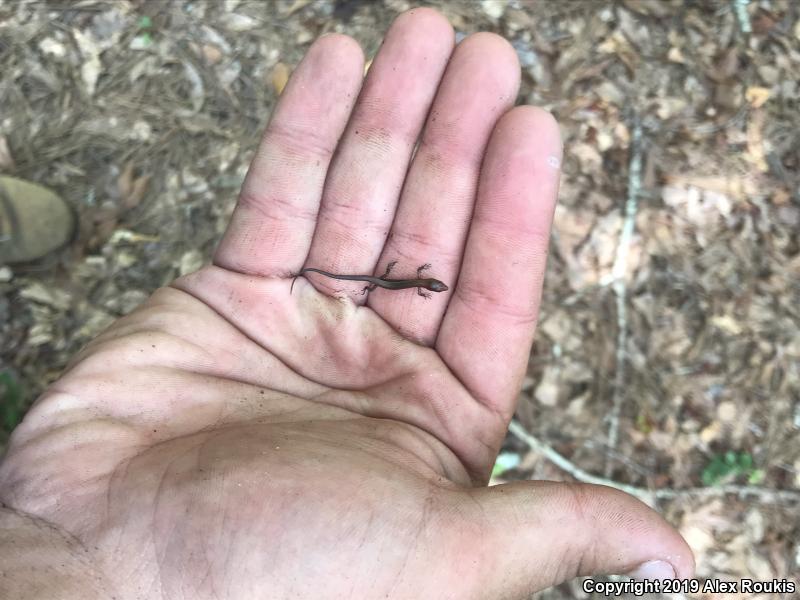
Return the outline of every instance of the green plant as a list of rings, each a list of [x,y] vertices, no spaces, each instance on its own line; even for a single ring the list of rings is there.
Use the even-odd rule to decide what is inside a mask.
[[[10,431],[20,422],[24,413],[22,398],[22,388],[8,371],[0,371],[0,423],[5,430]]]
[[[503,452],[498,455],[492,471],[492,477],[498,477],[507,471],[515,468],[519,466],[521,459],[518,454],[509,452]]]
[[[764,476],[763,470],[754,467],[752,455],[747,452],[728,451],[723,454],[715,454],[703,470],[701,477],[704,484],[708,486],[717,485],[740,476],[746,476],[749,484],[755,484],[761,481]]]
[[[146,48],[153,44],[153,37],[152,33],[153,25],[152,19],[148,16],[144,15],[139,18],[137,22],[137,27],[138,33],[134,39],[134,45],[139,48]]]

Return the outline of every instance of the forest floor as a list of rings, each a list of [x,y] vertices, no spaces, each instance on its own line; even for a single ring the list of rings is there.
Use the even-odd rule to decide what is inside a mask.
[[[518,51],[523,72],[519,102],[545,106],[561,123],[565,149],[563,175],[539,328],[513,431],[506,440],[493,480],[596,478],[633,487],[681,530],[696,554],[699,578],[772,580],[800,573],[800,89],[800,3],[790,0],[723,1],[472,1],[430,2],[449,17],[460,37],[483,29],[504,35]],[[162,285],[208,261],[232,211],[246,169],[283,82],[316,36],[336,30],[353,36],[372,57],[393,17],[413,4],[405,0],[171,1],[81,0],[69,3],[0,0],[0,172],[42,183],[58,191],[82,218],[77,241],[51,263],[32,269],[0,269],[0,454],[10,429],[83,344]],[[547,600],[587,597],[577,580],[536,595]]]

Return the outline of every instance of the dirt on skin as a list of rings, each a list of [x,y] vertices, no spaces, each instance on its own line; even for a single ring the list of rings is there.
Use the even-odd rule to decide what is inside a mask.
[[[800,492],[800,52],[800,3],[788,0],[473,1],[415,3],[436,6],[450,18],[460,38],[475,31],[494,31],[508,38],[517,49],[524,74],[519,101],[546,107],[560,120],[565,146],[563,177],[538,333],[517,417],[530,433],[587,472],[643,488],[676,490],[732,483]],[[158,287],[208,261],[232,211],[240,184],[282,84],[316,36],[333,31],[352,35],[372,57],[393,17],[413,4],[405,1],[82,1],[69,3],[0,0],[0,172],[42,183],[58,191],[82,218],[80,236],[68,249],[44,265],[22,269],[0,268],[0,371],[6,373],[0,451],[10,426],[82,345],[118,317],[129,312]],[[657,506],[683,533],[696,553],[699,578],[772,580],[796,576],[800,568],[800,503],[784,498],[756,498],[714,493],[709,496],[680,495]],[[494,481],[531,478],[568,479],[568,475],[510,434]],[[577,580],[536,595],[545,599],[588,598]],[[629,202],[629,189],[642,191]]]

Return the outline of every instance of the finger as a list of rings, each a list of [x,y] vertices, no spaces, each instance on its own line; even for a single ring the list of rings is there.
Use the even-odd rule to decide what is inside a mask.
[[[473,584],[481,591],[480,597],[527,597],[534,592],[578,576],[598,574],[632,574],[639,579],[690,578],[694,570],[694,559],[690,549],[679,533],[657,513],[635,498],[617,490],[603,486],[549,482],[523,482],[471,490],[460,514],[464,518],[453,522],[464,538],[461,545],[479,571]],[[480,540],[474,538],[477,530],[482,534]]]
[[[482,158],[491,133],[499,117],[513,105],[518,91],[520,71],[516,52],[506,40],[494,34],[480,33],[469,37],[458,45],[448,66],[427,121],[424,133],[407,177],[402,198],[381,263],[399,259],[398,271],[411,276],[419,265],[433,263],[428,275],[452,283],[457,275],[472,213]],[[412,291],[410,293],[376,294],[370,297],[370,306],[411,339],[432,341],[437,331],[450,293],[433,294],[434,302],[429,302]],[[407,319],[410,312],[416,315],[414,319]]]
[[[363,55],[357,42],[345,36],[333,34],[322,37],[314,43],[293,74],[278,102],[249,170],[230,224],[215,256],[215,264],[238,272],[268,276],[289,274],[298,270],[306,257],[314,231],[325,178],[333,152],[345,126],[362,81],[363,71]]]
[[[558,125],[549,113],[533,107],[523,106],[512,109],[502,117],[491,137],[481,173],[477,199],[458,282],[450,302],[437,342],[437,349],[472,394],[495,415],[502,418],[486,422],[496,443],[502,439],[508,421],[513,413],[520,383],[526,369],[538,313],[547,253],[549,235],[558,187],[561,146]]]
[[[312,247],[305,265],[336,273],[359,274],[383,274],[386,264],[375,269],[390,227],[411,156],[454,44],[454,33],[448,21],[436,11],[422,8],[401,14],[388,31],[382,46],[371,66],[361,94],[329,175]],[[332,291],[349,290],[356,301],[362,301],[363,282],[350,284],[321,277],[311,276],[319,287]]]

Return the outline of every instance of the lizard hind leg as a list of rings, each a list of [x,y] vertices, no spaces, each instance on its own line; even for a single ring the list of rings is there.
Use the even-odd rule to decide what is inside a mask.
[[[388,263],[386,269],[384,273],[380,278],[381,279],[386,279],[391,271],[397,263],[398,261],[395,260]],[[373,288],[374,290],[374,285]]]

